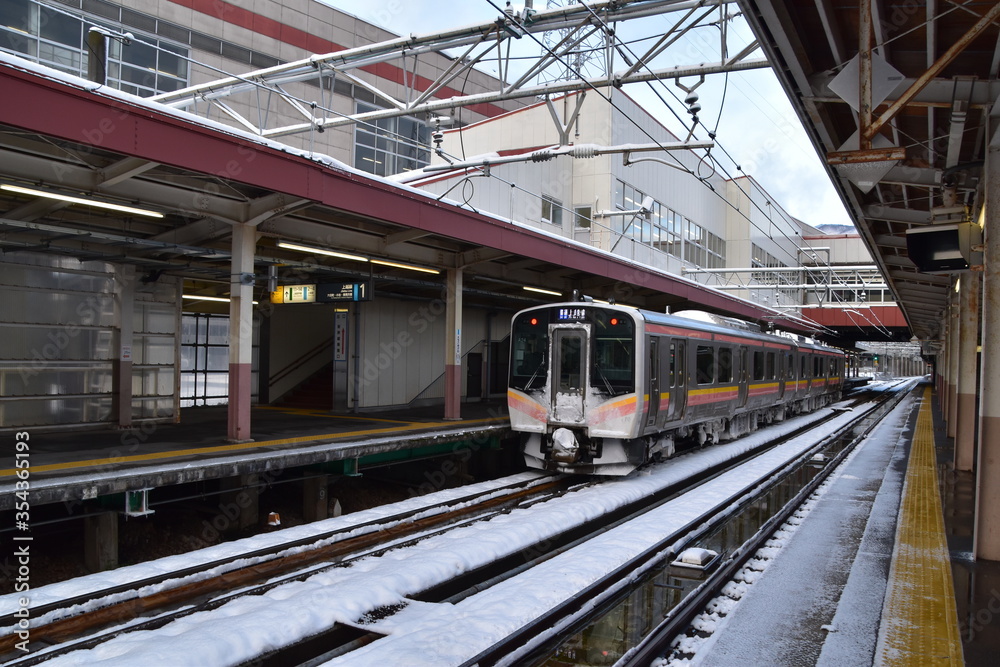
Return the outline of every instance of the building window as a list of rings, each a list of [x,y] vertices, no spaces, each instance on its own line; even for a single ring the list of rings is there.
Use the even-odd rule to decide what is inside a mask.
[[[425,123],[410,117],[391,117],[368,122],[360,122],[355,125],[355,150],[354,167],[376,175],[385,176],[421,168],[429,164],[430,158],[430,130]],[[358,114],[379,110],[379,107],[357,101],[356,108]]]
[[[696,223],[685,218],[683,227],[685,231],[684,242],[684,260],[702,268],[723,268],[725,264],[725,241],[720,237],[708,231]]]
[[[181,360],[180,378],[181,382],[180,407],[190,407],[228,404],[229,398],[229,350],[228,346],[229,328],[229,317],[224,315],[185,313],[182,317]],[[255,317],[252,344],[252,364],[251,389],[252,401],[257,398],[259,360],[259,338],[258,331],[259,321]]]
[[[117,33],[121,26],[84,15],[40,4],[31,0],[4,0],[0,5],[0,50],[5,51],[80,77],[86,77],[88,66],[87,34],[91,26],[100,26]],[[115,40],[109,40],[107,81],[109,85],[129,93],[145,97],[186,87],[189,79],[188,49],[132,30],[138,36],[128,47]]]
[[[592,206],[578,206],[574,208],[574,226],[577,228],[590,228],[592,221]]]
[[[563,210],[561,202],[547,195],[542,195],[541,220],[548,223],[561,227],[562,223],[562,216]]]
[[[640,215],[630,216],[618,216],[614,226],[615,231],[661,251],[680,257],[680,216],[653,199],[648,219]],[[615,194],[615,207],[621,211],[639,210],[647,194],[622,181],[616,181]]]

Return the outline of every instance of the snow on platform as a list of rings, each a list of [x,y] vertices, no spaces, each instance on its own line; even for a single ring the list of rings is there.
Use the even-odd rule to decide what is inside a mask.
[[[668,661],[664,665],[708,665],[720,667],[754,664],[836,666],[873,664],[887,582],[891,564],[910,432],[907,424],[918,401],[911,395],[905,398],[828,480],[813,508],[755,581],[743,589],[739,602],[717,621],[714,632],[702,642],[688,642],[686,648],[696,652],[693,659]]]

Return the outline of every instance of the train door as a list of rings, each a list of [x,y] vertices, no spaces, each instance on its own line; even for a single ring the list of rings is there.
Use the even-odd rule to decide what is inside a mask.
[[[589,351],[588,340],[588,329],[584,327],[552,327],[552,346],[551,357],[553,361],[552,390],[552,413],[554,422],[579,423],[583,421],[585,416],[585,396],[587,360]]]
[[[687,388],[687,380],[685,360],[686,345],[685,341],[677,339],[670,339],[669,350],[667,354],[666,377],[665,383],[668,388],[667,406],[665,406],[665,422],[682,419],[686,402]]]
[[[658,338],[654,336],[647,337],[649,354],[647,361],[647,426],[654,426],[657,420],[660,404],[660,376],[658,346]]]
[[[779,399],[783,398],[785,393],[788,376],[791,371],[791,359],[790,354],[786,352],[778,353],[778,359],[777,361],[779,365],[778,372],[778,395]]]
[[[738,362],[739,368],[737,376],[738,388],[737,407],[741,408],[745,406],[748,398],[749,388],[748,355],[748,348],[745,346],[739,346],[739,360]]]

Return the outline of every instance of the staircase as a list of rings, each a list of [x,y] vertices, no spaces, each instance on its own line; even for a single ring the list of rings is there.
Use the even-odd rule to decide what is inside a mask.
[[[312,410],[329,411],[333,409],[333,365],[331,361],[285,395],[273,405],[281,407]]]

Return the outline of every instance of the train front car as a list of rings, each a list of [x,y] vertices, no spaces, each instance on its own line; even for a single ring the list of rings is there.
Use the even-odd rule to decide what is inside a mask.
[[[552,471],[609,475],[626,475],[643,459],[645,443],[635,439],[639,429],[636,342],[644,321],[632,309],[575,302],[533,308],[517,314],[512,323],[508,406],[513,430],[525,433],[524,451],[527,466]]]

